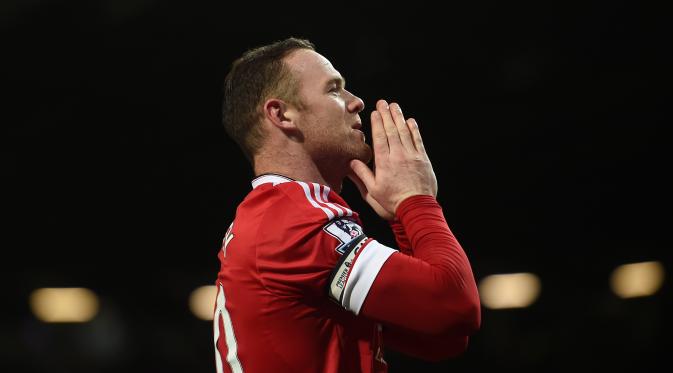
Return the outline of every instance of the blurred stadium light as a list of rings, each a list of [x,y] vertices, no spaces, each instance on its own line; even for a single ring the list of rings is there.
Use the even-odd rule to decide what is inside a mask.
[[[531,273],[515,273],[511,274],[505,274],[491,275],[484,278],[479,284],[479,289],[481,300],[484,306],[491,309],[521,308],[530,306],[539,296],[541,286],[539,278],[535,275]]]
[[[215,286],[201,286],[192,292],[189,299],[189,306],[193,314],[200,319],[205,320],[213,320],[214,308],[217,290]]]
[[[621,265],[612,272],[610,279],[610,285],[614,293],[621,298],[628,298],[649,296],[657,292],[661,287],[664,281],[665,273],[663,266],[660,262],[654,261],[643,262]]]
[[[99,308],[99,301],[97,295],[91,290],[84,288],[41,288],[33,291],[28,299],[33,313],[40,321],[51,323],[56,323],[71,322],[76,323],[87,322],[94,318],[98,312]]]

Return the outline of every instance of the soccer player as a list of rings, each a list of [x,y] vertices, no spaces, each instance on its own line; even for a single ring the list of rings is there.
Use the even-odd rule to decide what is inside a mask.
[[[256,176],[249,194],[241,202],[218,255],[222,265],[216,281],[217,291],[214,319],[216,372],[252,373],[387,372],[383,346],[431,362],[459,355],[466,349],[468,337],[480,327],[480,303],[474,278],[467,256],[451,232],[436,199],[437,183],[415,119],[405,119],[399,105],[379,100],[371,116],[375,172],[368,167],[373,151],[365,142],[360,115],[365,103],[346,89],[344,78],[307,40],[291,38],[248,51],[235,61],[225,80],[223,116],[227,134],[237,142],[252,165]],[[344,178],[349,177],[378,215],[390,222],[398,248],[389,247],[368,236],[357,213],[339,196]]]

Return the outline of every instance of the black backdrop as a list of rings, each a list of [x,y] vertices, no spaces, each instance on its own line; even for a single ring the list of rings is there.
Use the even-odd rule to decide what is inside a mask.
[[[587,367],[624,371],[664,362],[664,343],[671,328],[671,280],[653,297],[622,301],[609,292],[608,277],[615,265],[644,260],[661,260],[670,273],[673,213],[670,156],[671,27],[664,11],[639,2],[532,3],[485,1],[441,5],[368,3],[300,4],[233,4],[225,2],[171,2],[155,0],[16,1],[1,4],[3,118],[2,129],[4,293],[0,339],[1,365],[14,372],[214,371],[211,326],[191,316],[185,302],[192,288],[213,283],[218,267],[216,253],[236,206],[250,188],[251,171],[235,145],[225,135],[220,123],[221,85],[230,63],[245,49],[290,36],[309,38],[348,80],[349,89],[366,101],[365,121],[378,98],[399,102],[407,115],[417,118],[440,184],[439,198],[449,223],[471,258],[477,280],[493,273],[529,271],[541,276],[542,296],[528,309],[502,311],[483,310],[483,325],[464,357],[431,365],[387,350],[391,373],[417,368],[423,371],[483,371],[487,369],[565,371]],[[95,322],[81,325],[43,325],[29,313],[28,293],[41,286],[86,286],[98,292],[103,307]],[[343,196],[362,215],[367,232],[385,243],[394,244],[390,233],[347,182]]]

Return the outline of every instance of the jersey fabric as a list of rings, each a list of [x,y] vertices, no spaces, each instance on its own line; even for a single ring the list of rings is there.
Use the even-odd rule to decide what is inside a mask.
[[[267,174],[253,180],[253,189],[239,206],[218,255],[222,265],[216,282],[217,292],[214,320],[216,372],[234,372],[260,373],[264,372],[327,373],[350,372],[377,373],[387,372],[387,365],[383,357],[382,330],[381,324],[358,314],[379,271],[388,258],[397,251],[365,236],[359,217],[340,196],[323,185],[292,180],[278,175]]]

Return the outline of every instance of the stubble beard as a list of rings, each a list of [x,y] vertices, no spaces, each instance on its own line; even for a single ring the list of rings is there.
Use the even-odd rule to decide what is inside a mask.
[[[370,146],[364,141],[364,135],[363,138],[355,140],[351,140],[342,144],[341,144],[339,152],[340,154],[339,158],[343,159],[346,163],[347,167],[351,160],[356,159],[361,161],[366,164],[370,162],[372,158],[372,150]]]
[[[366,164],[367,164],[371,161],[372,157],[372,151],[371,147],[367,144],[363,142],[361,144],[357,144],[357,150],[355,151],[355,155],[353,158],[361,161]]]
[[[350,172],[350,162],[355,159],[359,160],[366,164],[370,162],[372,158],[372,148],[362,140],[351,141],[339,144],[324,144],[317,153],[317,162],[327,169],[340,174]]]

